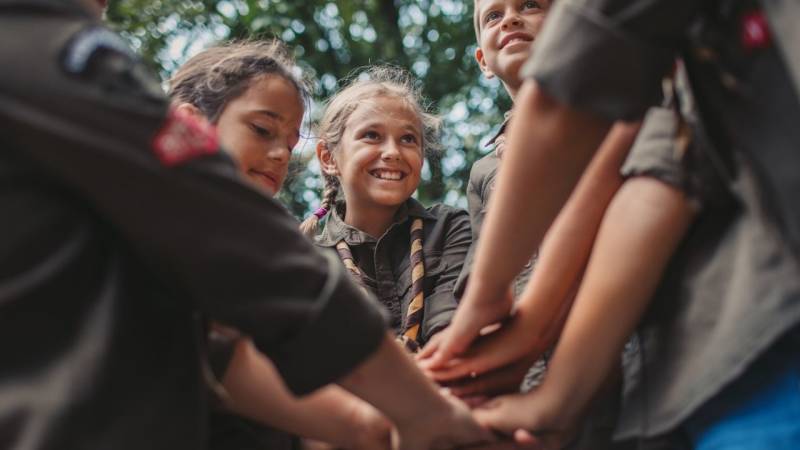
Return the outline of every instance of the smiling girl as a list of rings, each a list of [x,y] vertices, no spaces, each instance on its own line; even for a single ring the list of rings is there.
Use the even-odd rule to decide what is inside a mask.
[[[252,42],[235,43],[209,48],[191,59],[177,71],[171,81],[170,94],[179,111],[201,117],[216,125],[221,145],[235,160],[244,178],[261,191],[273,197],[285,182],[292,150],[299,141],[301,124],[309,94],[304,82],[292,73],[293,62],[280,41]]]
[[[318,245],[336,249],[344,264],[361,284],[374,293],[388,311],[391,325],[412,351],[448,325],[456,307],[453,287],[472,239],[467,212],[443,205],[437,205],[427,208],[411,197],[419,185],[425,154],[434,146],[439,121],[425,110],[419,93],[407,72],[391,67],[376,67],[367,71],[329,101],[320,124],[317,151],[325,182],[325,189],[321,206],[301,227],[310,236],[315,235],[318,221],[330,213],[323,232],[315,238]],[[341,191],[342,200],[335,201]]]
[[[243,179],[265,195],[273,196],[281,189],[286,177],[292,150],[298,142],[301,123],[309,96],[306,84],[294,75],[294,63],[283,44],[277,41],[246,41],[209,48],[189,60],[172,78],[170,94],[177,111],[204,119],[215,125],[222,147],[236,162]],[[280,450],[297,448],[297,439],[288,433],[331,443],[338,448],[355,449],[388,449],[390,424],[375,408],[336,386],[329,386],[300,399],[293,396],[270,361],[256,350],[250,340],[238,336],[235,331],[216,326],[211,335],[211,358],[226,393],[223,399],[225,410],[212,412],[209,448],[213,450],[238,448]],[[260,386],[255,394],[244,389],[249,385]],[[252,422],[227,413],[228,411],[256,420]],[[262,426],[267,425],[287,433]]]

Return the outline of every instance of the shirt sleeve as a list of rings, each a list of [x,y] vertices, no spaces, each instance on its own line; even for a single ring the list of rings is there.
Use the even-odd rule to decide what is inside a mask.
[[[621,170],[621,174],[626,178],[637,176],[649,176],[683,191],[686,191],[686,174],[676,140],[678,134],[679,120],[676,112],[668,108],[655,107],[651,109],[646,116],[643,125]]]
[[[153,147],[168,125],[168,100],[142,85],[139,62],[105,48],[84,72],[69,75],[61,64],[65,44],[59,38],[43,36],[41,42],[29,43],[24,52],[14,50],[19,46],[5,46],[0,52],[5,65],[25,69],[0,72],[0,94],[0,121],[10,149],[40,168],[44,178],[94,211],[113,230],[112,241],[131,249],[187,307],[251,336],[259,349],[271,357],[291,389],[301,394],[338,379],[376,350],[385,333],[384,318],[342,271],[297,231],[296,221],[276,202],[255,191],[239,180],[231,161],[220,152],[213,152],[176,164],[167,164]],[[187,139],[178,132],[168,138]]]
[[[556,3],[548,18],[531,58],[522,68],[521,76],[535,79],[541,88],[556,99],[577,109],[589,110],[612,120],[630,120],[643,116],[649,106],[656,104],[661,96],[661,79],[673,65],[678,49],[682,45],[687,28],[704,1],[698,0],[563,0]]]
[[[472,241],[472,233],[469,220],[469,216],[464,210],[457,210],[450,214],[449,222],[444,239],[444,246],[441,257],[441,261],[444,265],[444,269],[438,278],[431,294],[425,299],[424,308],[424,318],[422,332],[423,340],[427,341],[431,336],[449,325],[458,305],[454,292],[455,284],[461,273],[465,258]]]
[[[456,298],[460,298],[463,294],[469,276],[469,272],[474,261],[474,255],[477,245],[478,235],[485,213],[485,209],[483,200],[481,195],[480,180],[477,166],[473,165],[471,169],[467,189],[467,200],[469,216],[471,224],[471,230],[472,242],[463,261],[462,269],[458,277],[454,286],[454,294]]]

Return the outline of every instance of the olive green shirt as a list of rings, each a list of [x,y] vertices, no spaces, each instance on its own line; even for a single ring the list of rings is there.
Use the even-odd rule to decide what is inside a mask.
[[[423,256],[425,275],[423,284],[424,300],[423,316],[419,341],[422,345],[435,333],[449,325],[457,305],[453,289],[472,239],[468,214],[463,210],[440,204],[426,208],[415,199],[409,199],[398,211],[394,222],[382,237],[376,238],[345,223],[343,219],[345,205],[341,203],[332,211],[323,231],[316,241],[319,246],[333,248],[343,238],[350,248],[355,262],[362,272],[366,286],[372,291],[388,313],[390,326],[399,333],[412,298],[410,255],[410,226],[413,219],[418,217],[423,219]]]
[[[462,297],[469,274],[473,267],[478,240],[487,211],[487,204],[495,188],[497,173],[501,159],[494,148],[492,151],[474,163],[471,169],[467,189],[468,208],[472,230],[472,244],[466,257],[463,268],[455,287],[456,297]],[[530,279],[537,254],[535,255],[525,264],[523,269],[513,282],[514,299],[518,299]],[[505,120],[495,135],[487,142],[487,146],[495,145],[498,139],[503,136],[510,119],[510,113],[506,113]]]
[[[693,83],[701,117],[715,144],[704,152],[712,157],[694,167],[714,167],[721,176],[730,200],[715,198],[703,199],[703,207],[687,237],[673,259],[641,328],[643,362],[640,379],[626,393],[618,431],[618,437],[655,436],[672,430],[740,374],[800,322],[800,270],[781,232],[766,207],[763,194],[775,186],[768,183],[782,178],[759,178],[749,158],[774,154],[766,151],[797,140],[797,100],[776,60],[776,49],[771,47],[740,55],[737,86],[719,70],[729,61],[702,61],[698,56],[709,55],[696,44],[698,27],[721,19],[709,11],[713,2],[692,0],[642,0],[635,2],[619,0],[565,0],[556,4],[540,37],[537,51],[523,69],[523,76],[534,78],[542,89],[560,101],[614,119],[638,118],[661,99],[661,79],[672,69],[676,56],[682,52]],[[797,182],[796,168],[777,173],[790,185]],[[672,144],[666,144],[661,151],[674,155]],[[739,43],[739,37],[731,34],[724,42]],[[759,96],[748,96],[746,92],[758,92]]]

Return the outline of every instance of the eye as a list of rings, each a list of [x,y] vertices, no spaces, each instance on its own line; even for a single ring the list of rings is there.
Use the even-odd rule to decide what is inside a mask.
[[[530,0],[523,2],[521,10],[534,9],[540,10],[543,9],[543,8],[539,2],[533,0]]]
[[[253,132],[262,137],[269,137],[271,136],[271,132],[266,128],[258,125],[254,123],[251,123],[250,126]]]
[[[375,141],[380,140],[380,135],[377,131],[371,130],[369,130],[362,133],[362,139],[364,139],[370,141]]]
[[[494,10],[496,11],[489,11],[484,17],[483,23],[486,24],[502,18],[502,14],[498,11]]]
[[[415,135],[411,134],[405,134],[400,139],[403,144],[418,144],[418,139]]]

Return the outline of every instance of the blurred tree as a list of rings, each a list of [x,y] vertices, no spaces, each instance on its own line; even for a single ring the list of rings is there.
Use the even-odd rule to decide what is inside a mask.
[[[472,2],[452,0],[342,0],[338,1],[230,0],[192,0],[177,2],[162,0],[111,0],[107,17],[165,79],[188,58],[212,43],[232,38],[257,38],[278,37],[293,48],[301,66],[315,80],[315,95],[321,100],[337,90],[339,82],[355,69],[375,63],[392,63],[409,69],[418,77],[426,95],[444,119],[443,152],[428,156],[418,196],[423,203],[442,202],[463,207],[467,177],[472,163],[486,152],[480,142],[502,121],[502,113],[510,107],[508,96],[496,80],[486,80],[481,76],[473,57],[476,46],[472,22]],[[318,204],[321,184],[313,151],[313,139],[309,139],[293,162],[293,176],[281,196],[296,216],[304,216]],[[319,112],[312,107],[312,122]]]

